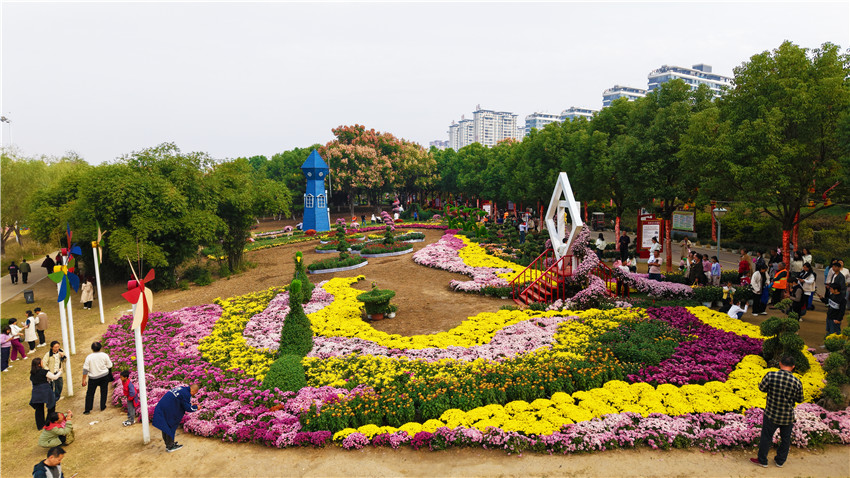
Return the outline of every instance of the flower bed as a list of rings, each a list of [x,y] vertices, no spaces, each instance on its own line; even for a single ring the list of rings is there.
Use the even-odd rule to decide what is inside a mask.
[[[201,410],[183,418],[184,430],[229,441],[262,443],[271,446],[319,446],[335,443],[345,448],[360,448],[367,445],[440,449],[452,446],[478,446],[560,453],[642,446],[661,448],[693,446],[711,450],[728,447],[751,447],[758,441],[764,396],[755,386],[768,368],[760,357],[748,354],[762,340],[757,327],[704,308],[630,309],[538,312],[506,311],[477,314],[448,332],[407,337],[383,333],[360,320],[359,290],[350,286],[359,278],[344,278],[319,284],[305,308],[315,333],[314,349],[303,362],[308,370],[308,386],[296,393],[260,389],[260,381],[267,371],[288,304],[286,290],[278,288],[167,313],[152,313],[144,342],[148,376],[149,412],[170,387],[197,380],[203,387],[196,397]],[[663,322],[682,333],[675,351],[653,370],[640,370],[633,381],[617,371],[617,360],[598,348],[588,348],[595,338],[641,319]],[[828,412],[813,404],[798,405],[793,441],[797,446],[850,442],[850,411]],[[131,316],[123,316],[103,337],[117,371],[129,369],[135,381]],[[824,371],[807,351],[812,369],[803,378],[805,400],[815,400],[823,385]],[[689,374],[669,375],[689,353],[700,353]],[[113,394],[114,404],[125,404],[120,386]],[[445,393],[446,386],[457,386],[452,394]]]
[[[308,271],[312,272],[330,269],[339,269],[354,266],[366,262],[366,258],[355,256],[351,256],[345,259],[331,258],[314,262],[307,266]]]
[[[371,244],[364,247],[359,251],[362,257],[379,257],[402,254],[412,252],[413,248],[413,244],[396,244],[392,245],[378,244]]]

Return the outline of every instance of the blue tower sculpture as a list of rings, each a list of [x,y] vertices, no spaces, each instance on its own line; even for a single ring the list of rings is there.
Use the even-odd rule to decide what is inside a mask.
[[[304,213],[302,229],[306,231],[312,229],[321,232],[330,230],[330,220],[327,202],[327,191],[324,185],[324,180],[329,172],[328,166],[318,152],[314,149],[301,167],[307,181],[306,190],[304,197]]]

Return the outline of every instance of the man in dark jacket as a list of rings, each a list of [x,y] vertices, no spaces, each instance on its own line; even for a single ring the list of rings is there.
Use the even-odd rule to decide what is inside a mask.
[[[844,295],[841,291],[841,284],[837,282],[833,282],[828,285],[829,296],[825,297],[821,296],[820,298],[823,303],[827,304],[826,327],[826,331],[827,335],[840,333],[841,329],[841,322],[845,313],[846,307],[846,300]]]
[[[61,467],[61,462],[65,454],[65,450],[58,446],[49,449],[47,453],[47,458],[34,466],[32,478],[64,478]]]
[[[192,412],[197,411],[198,407],[191,404],[191,397],[197,393],[200,387],[196,382],[190,386],[177,387],[166,393],[156,405],[152,422],[153,426],[161,430],[163,439],[166,445],[166,451],[170,453],[183,447],[174,440],[177,428],[186,412]]]
[[[626,232],[622,232],[618,242],[621,262],[625,263],[629,256],[629,252],[628,250],[631,240]]]
[[[46,257],[41,264],[41,267],[46,269],[48,275],[49,274],[54,272],[55,261],[48,255],[46,255]]]
[[[31,271],[31,267],[24,257],[21,263],[19,266],[19,270],[21,274],[23,283],[27,284],[28,280],[28,276]]]

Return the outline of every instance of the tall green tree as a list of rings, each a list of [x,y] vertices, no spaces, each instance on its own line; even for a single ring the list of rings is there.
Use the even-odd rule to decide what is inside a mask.
[[[209,183],[215,198],[215,213],[224,225],[218,231],[220,243],[227,257],[229,270],[236,271],[241,270],[243,259],[243,252],[248,240],[250,229],[260,215],[267,213],[289,215],[291,203],[289,191],[283,183],[266,178],[254,170],[250,161],[243,158],[215,165],[208,178]]]
[[[17,241],[21,242],[20,226],[26,225],[29,214],[29,206],[32,199],[39,189],[44,186],[43,181],[47,168],[46,162],[40,160],[18,157],[17,151],[5,149],[0,153],[0,175],[4,179],[0,193],[0,222],[3,229],[0,235],[0,254],[6,255],[6,243],[13,233]]]
[[[831,206],[821,198],[830,187],[848,179],[848,133],[850,129],[850,57],[836,45],[827,42],[817,49],[805,49],[786,41],[775,50],[759,53],[735,69],[734,87],[719,101],[720,114],[716,120],[717,128],[729,129],[728,153],[723,156],[723,169],[730,172],[730,188],[737,192],[738,197],[779,222],[782,227],[782,247],[786,265],[789,261],[791,231],[797,223]],[[809,200],[813,200],[819,205],[807,210]]]
[[[655,203],[654,208],[665,222],[664,246],[666,250],[667,272],[672,270],[672,252],[671,229],[673,212],[696,196],[701,177],[700,171],[688,171],[686,157],[682,152],[683,139],[687,132],[693,115],[713,106],[712,93],[704,84],[694,90],[680,79],[664,83],[645,97],[637,100],[629,128],[630,132],[637,140],[634,150],[634,160],[628,172],[631,176],[634,196],[644,204]]]

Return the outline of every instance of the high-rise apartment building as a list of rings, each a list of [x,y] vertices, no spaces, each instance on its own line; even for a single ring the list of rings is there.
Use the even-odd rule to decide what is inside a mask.
[[[664,65],[648,74],[648,91],[653,91],[659,87],[663,83],[676,79],[680,79],[690,85],[691,89],[696,89],[699,85],[704,84],[710,88],[716,97],[720,95],[725,87],[731,86],[732,78],[712,73],[712,66],[704,64],[697,64],[690,68]]]
[[[622,97],[628,98],[629,101],[633,101],[638,98],[646,96],[647,91],[643,89],[617,85],[608,89],[603,92],[603,108],[608,106],[615,100]]]
[[[560,115],[538,112],[526,116],[525,121],[524,135],[529,135],[532,129],[536,129],[541,130],[548,124],[562,121]]]
[[[449,147],[457,150],[472,143],[477,142],[485,146],[492,147],[502,140],[510,138],[515,139],[519,138],[517,124],[517,115],[509,112],[501,112],[482,109],[479,104],[473,114],[473,119],[467,119],[463,117],[457,124],[453,121],[449,128]]]
[[[561,112],[560,121],[573,120],[579,117],[584,117],[588,119],[592,118],[594,113],[598,112],[597,110],[575,107],[571,107],[566,109]]]
[[[443,150],[449,147],[450,147],[450,141],[446,140],[447,141],[439,140],[434,140],[429,142],[429,147],[435,147],[440,150]]]

